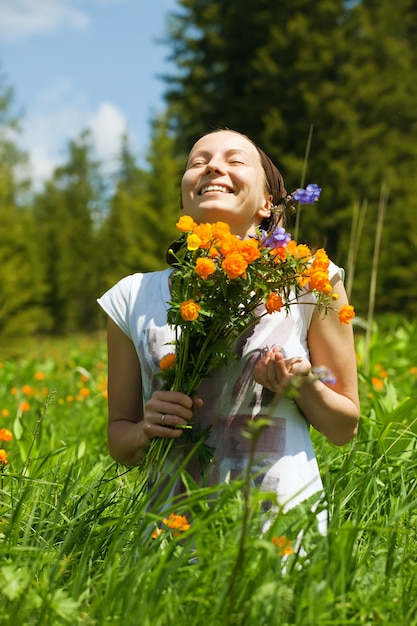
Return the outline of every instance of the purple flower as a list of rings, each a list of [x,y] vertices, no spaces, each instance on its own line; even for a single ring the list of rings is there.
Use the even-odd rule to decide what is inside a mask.
[[[300,202],[302,204],[312,204],[320,198],[321,188],[316,184],[310,184],[304,189],[300,188],[295,191],[292,195],[293,199]]]
[[[331,385],[335,384],[336,380],[335,376],[332,373],[330,369],[324,366],[317,366],[312,368],[312,372],[315,378],[323,382]]]
[[[287,232],[286,232],[284,228],[277,226],[271,234],[261,228],[261,239],[264,246],[273,249],[283,247],[287,245],[291,239],[291,235]]]

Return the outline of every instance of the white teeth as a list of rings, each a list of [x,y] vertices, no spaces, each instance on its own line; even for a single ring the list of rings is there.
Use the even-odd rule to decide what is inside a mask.
[[[211,191],[217,191],[225,193],[229,193],[229,189],[223,186],[219,185],[209,185],[207,186],[202,188],[201,193],[201,195],[204,195],[206,192]]]

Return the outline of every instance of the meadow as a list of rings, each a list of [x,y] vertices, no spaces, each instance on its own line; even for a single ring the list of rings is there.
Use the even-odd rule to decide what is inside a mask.
[[[104,335],[23,341],[2,346],[0,361],[0,534],[0,625],[4,625],[167,626],[175,624],[225,626],[270,626],[417,625],[417,400],[417,324],[400,317],[375,321],[369,345],[360,326],[355,330],[361,395],[361,424],[356,440],[339,449],[314,432],[313,438],[325,487],[325,503],[329,518],[327,535],[318,533],[314,516],[305,504],[286,514],[278,513],[267,533],[260,532],[264,519],[261,494],[249,487],[246,477],[227,485],[201,489],[189,481],[187,501],[157,501],[149,506],[145,476],[137,469],[127,469],[112,462],[106,448],[106,351]]]

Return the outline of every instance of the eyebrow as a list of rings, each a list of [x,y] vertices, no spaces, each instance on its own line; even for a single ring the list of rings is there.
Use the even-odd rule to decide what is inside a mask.
[[[241,154],[245,155],[249,157],[250,156],[249,152],[248,152],[243,149],[235,148],[231,148],[226,151],[226,155],[229,156],[235,154]],[[208,156],[212,153],[210,151],[201,149],[192,154],[189,158],[187,162],[188,162],[193,158],[200,156]]]

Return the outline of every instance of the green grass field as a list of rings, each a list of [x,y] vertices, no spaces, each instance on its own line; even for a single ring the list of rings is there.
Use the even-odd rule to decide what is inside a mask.
[[[317,533],[314,517],[305,505],[285,515],[279,513],[273,526],[263,535],[260,531],[263,520],[260,493],[245,490],[244,481],[205,489],[189,484],[188,502],[169,502],[161,513],[161,501],[150,506],[145,490],[145,477],[136,469],[128,470],[111,462],[106,448],[106,353],[104,336],[51,339],[2,346],[0,361],[0,450],[1,488],[0,519],[0,624],[54,626],[62,624],[144,626],[170,626],[175,624],[223,626],[268,626],[417,625],[417,453],[417,325],[398,318],[374,328],[369,356],[365,354],[365,341],[358,329],[357,348],[362,408],[360,431],[354,443],[338,449],[315,432],[313,436],[325,487],[330,519],[326,536]]]

